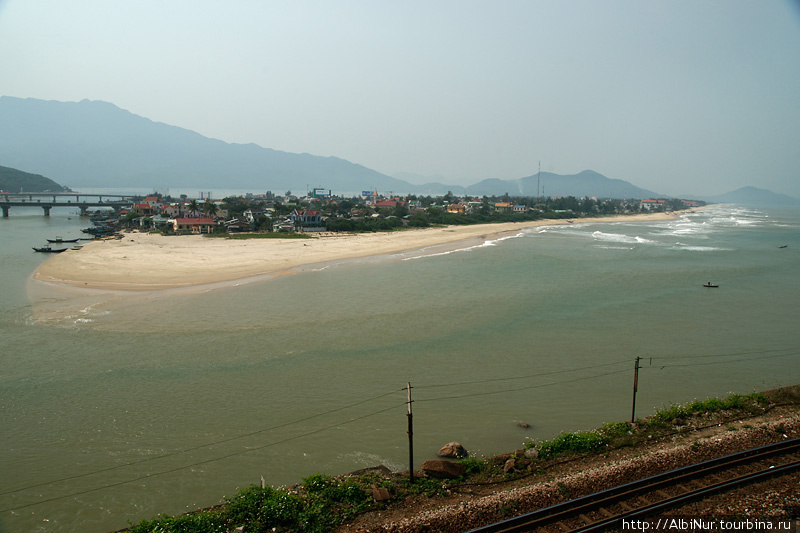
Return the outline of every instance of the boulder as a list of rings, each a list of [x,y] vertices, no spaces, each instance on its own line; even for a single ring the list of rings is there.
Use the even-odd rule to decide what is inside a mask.
[[[525,449],[524,456],[527,458],[532,460],[538,458],[539,453],[538,449],[534,447],[535,448],[530,448],[526,450]]]
[[[374,501],[378,502],[388,500],[391,498],[389,491],[385,488],[378,487],[374,485],[372,487],[372,494]]]
[[[466,468],[464,464],[441,460],[428,460],[422,463],[421,467],[427,476],[437,478],[448,479],[452,479],[460,477],[466,473]]]
[[[440,457],[463,458],[470,456],[467,451],[460,443],[456,442],[450,442],[444,446],[438,451],[437,455]]]
[[[517,423],[518,427],[525,429],[529,429],[530,428],[530,424],[527,424],[529,423],[522,421],[520,421]]]
[[[503,469],[504,473],[508,473],[513,470],[514,470],[516,464],[516,460],[513,458],[509,458],[505,463]]]
[[[390,477],[393,473],[389,468],[384,465],[378,465],[378,466],[366,468],[354,471],[349,473],[348,476],[358,476],[370,474],[377,474],[383,477]]]

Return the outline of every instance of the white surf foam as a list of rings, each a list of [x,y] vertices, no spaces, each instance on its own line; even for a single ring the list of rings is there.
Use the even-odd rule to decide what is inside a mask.
[[[605,233],[598,230],[590,234],[595,240],[620,243],[643,244],[650,244],[655,243],[655,241],[639,236],[631,236],[623,234],[619,234]]]

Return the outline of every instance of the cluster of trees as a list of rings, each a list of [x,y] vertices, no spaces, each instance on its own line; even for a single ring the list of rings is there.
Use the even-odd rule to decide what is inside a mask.
[[[274,210],[274,218],[289,215],[293,209],[313,209],[321,211],[328,231],[363,232],[390,231],[404,226],[417,227],[426,227],[434,225],[463,225],[498,222],[506,222],[643,212],[639,199],[602,199],[569,197],[543,198],[503,195],[469,200],[456,198],[452,193],[439,197],[408,195],[393,208],[376,208],[365,203],[363,199],[334,197],[321,202],[304,199],[299,199],[289,204],[257,198],[235,196],[224,198],[220,204],[231,218],[241,218],[247,209],[257,210],[268,206]],[[188,206],[189,212],[212,217],[216,216],[219,210],[217,202],[190,200]],[[470,214],[447,212],[446,205],[480,201],[481,206],[472,208]],[[526,207],[524,212],[512,212],[494,209],[497,202]],[[681,200],[673,199],[660,204],[659,209],[679,209],[683,207]],[[272,220],[268,219],[255,222],[257,231],[270,231]],[[164,201],[181,201],[166,197]],[[411,210],[406,205],[414,206]],[[186,201],[183,194],[181,200]]]

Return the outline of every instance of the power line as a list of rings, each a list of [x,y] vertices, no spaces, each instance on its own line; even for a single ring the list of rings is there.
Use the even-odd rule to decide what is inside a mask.
[[[43,486],[115,470],[159,459],[175,456],[192,451],[230,442],[273,430],[293,425],[380,399],[407,389],[403,388],[320,413],[225,439],[187,448],[173,452],[129,462],[81,474],[69,476],[52,481],[31,485],[0,493],[3,496]],[[406,406],[406,401],[389,407],[338,423],[274,442],[178,467],[139,476],[135,478],[108,484],[98,487],[60,496],[50,498],[2,510],[0,512],[8,512],[62,499],[73,497],[203,465],[310,436],[335,427],[344,425],[389,411],[401,406]],[[700,362],[689,362],[681,364],[666,364],[660,368],[702,366],[724,363],[769,359],[800,354],[800,352],[780,353],[792,348],[779,349],[721,354],[710,354],[695,356],[676,356],[671,359],[694,359],[716,357],[734,357],[746,355],[774,354],[755,358]],[[494,391],[482,392],[414,400],[418,402],[431,402],[508,393],[601,378],[622,373],[628,373],[629,368],[605,373],[552,382]],[[423,385],[414,388],[426,389],[503,382],[541,377],[613,366],[630,362],[626,360],[582,367],[559,370],[536,374],[464,382]],[[651,359],[665,359],[665,356]]]
[[[246,453],[282,444],[287,442],[319,433],[328,429],[358,421],[406,405],[406,401],[402,403],[393,405],[387,408],[341,422],[327,426],[302,434],[286,438],[282,440],[217,457],[170,469],[144,475],[131,479],[108,484],[98,487],[68,494],[54,497],[6,509],[0,509],[0,513],[14,511],[33,506],[54,501],[77,496],[134,482],[210,463],[226,459]]]
[[[226,443],[299,423],[354,407],[361,404],[383,398],[397,392],[393,391],[351,404],[319,413],[300,419],[288,422],[221,440],[195,446],[173,452],[150,457],[84,473],[65,477],[55,480],[26,486],[0,493],[0,496],[3,496],[30,489],[61,482],[80,478],[111,471],[155,460],[174,456],[204,448]]]
[[[651,357],[649,358],[655,360],[658,359],[667,359],[671,360],[678,359],[693,359],[713,357],[732,357],[746,355],[756,355],[796,349],[797,348],[783,348],[779,349],[775,349],[758,351],[750,351],[729,353],[717,354],[691,355],[661,356]]]
[[[535,374],[520,376],[516,376],[504,378],[499,378],[442,384],[420,385],[414,387],[420,389],[446,387],[453,386],[471,385],[507,381],[532,378],[585,370],[593,369],[616,365],[631,362],[628,360],[620,361],[583,367],[559,370]]]
[[[424,402],[457,399],[478,396],[482,396],[506,393],[533,389],[562,384],[569,383],[623,373],[624,372],[629,372],[629,369],[620,370],[596,375],[582,377],[569,380],[533,385],[522,387],[497,391],[482,392],[453,396],[423,399],[416,399],[415,403]]]
[[[795,355],[800,355],[800,352],[791,352],[789,353],[771,355],[760,357],[737,359],[732,360],[728,359],[718,361],[702,362],[694,362],[678,364],[671,364],[667,363],[660,365],[660,369],[669,368],[674,368],[698,366],[706,366],[718,364],[726,364],[738,362],[758,361]],[[646,367],[641,368],[645,370],[652,370],[652,368]],[[758,352],[762,354],[767,352]]]

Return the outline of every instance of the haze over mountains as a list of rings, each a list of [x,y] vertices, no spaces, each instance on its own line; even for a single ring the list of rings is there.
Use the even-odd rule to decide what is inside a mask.
[[[548,173],[509,180],[487,179],[470,186],[451,185],[439,183],[414,184],[339,158],[282,152],[250,144],[232,144],[208,138],[189,130],[152,121],[102,101],[60,102],[2,96],[0,102],[0,164],[47,177],[73,189],[84,187],[109,188],[172,188],[268,190],[305,192],[307,187],[323,187],[337,194],[355,194],[363,190],[377,189],[381,193],[438,195],[451,191],[455,194],[531,196],[591,196],[621,198],[655,198],[663,196],[656,192],[640,188],[626,181],[610,179],[590,169],[569,177]]]

